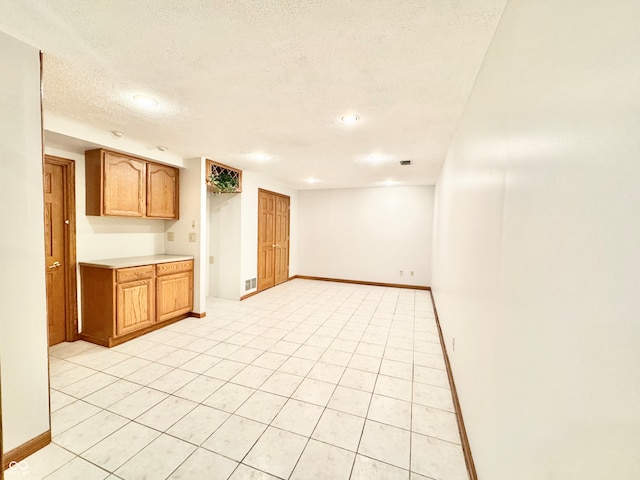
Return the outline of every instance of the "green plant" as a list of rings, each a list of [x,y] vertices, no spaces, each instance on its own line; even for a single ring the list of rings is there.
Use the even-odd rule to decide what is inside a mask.
[[[239,183],[238,178],[226,172],[222,172],[216,175],[212,173],[208,178],[209,183],[215,187],[221,193],[231,193],[236,191]]]

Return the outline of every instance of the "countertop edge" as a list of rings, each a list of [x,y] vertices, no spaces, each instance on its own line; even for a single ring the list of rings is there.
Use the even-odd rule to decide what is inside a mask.
[[[129,257],[95,260],[78,262],[79,266],[110,269],[115,269],[133,267],[156,264],[192,260],[194,260],[193,255],[176,255],[162,254],[160,255],[156,255],[133,257]]]

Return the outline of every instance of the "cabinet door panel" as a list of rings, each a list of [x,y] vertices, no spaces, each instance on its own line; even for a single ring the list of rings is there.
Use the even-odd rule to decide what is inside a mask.
[[[141,217],[145,216],[145,179],[146,163],[132,158],[107,152],[104,155],[103,214],[108,215]]]
[[[193,307],[193,272],[184,272],[161,277],[157,277],[157,297],[158,321],[163,321],[191,311]]]
[[[148,326],[154,323],[155,319],[155,308],[154,281],[151,277],[150,279],[133,282],[122,283],[116,285],[117,296],[116,305],[117,312],[116,319],[116,336],[127,334]]]
[[[174,168],[151,163],[147,164],[147,199],[146,214],[148,217],[161,218],[178,218],[178,170]]]

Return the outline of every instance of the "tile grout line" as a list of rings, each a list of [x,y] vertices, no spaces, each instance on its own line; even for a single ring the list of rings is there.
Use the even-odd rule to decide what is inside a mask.
[[[243,458],[238,463],[239,466],[241,464],[249,466],[248,465],[243,463],[243,462],[246,457],[255,446],[262,437],[269,427],[275,428],[279,430],[285,431],[289,433],[295,433],[293,432],[288,432],[287,430],[281,429],[272,425],[273,421],[278,415],[282,410],[288,401],[292,399],[291,395],[290,397],[285,397],[281,395],[275,394],[261,390],[259,390],[259,387],[263,385],[269,378],[273,377],[274,374],[280,370],[275,370],[268,378],[264,380],[264,382],[257,387],[254,388],[253,387],[245,387],[247,388],[251,388],[255,389],[254,390],[250,397],[249,397],[230,414],[229,419],[233,415],[237,415],[237,413],[236,412],[258,391],[269,394],[281,396],[287,399],[287,400],[274,416],[269,424],[265,424],[262,422],[246,417],[241,416],[243,415],[238,415],[240,417],[266,425],[266,427],[262,434],[258,436],[258,437],[252,445],[247,451]],[[226,419],[222,424],[218,426],[215,431],[211,433],[208,438],[204,440],[201,445],[205,443],[212,435],[214,435],[217,430],[225,423],[226,423]],[[234,383],[230,381],[236,376],[234,374],[234,377],[232,377],[228,380],[216,390],[216,391],[223,387],[225,385],[230,383]],[[252,363],[251,363],[247,365],[241,371],[236,374],[237,375],[240,373],[249,366],[254,364]],[[282,337],[274,342],[274,346],[278,341],[283,341],[282,338],[289,334],[287,334]],[[289,359],[293,358],[297,358],[299,357],[294,357],[292,356],[295,351],[293,353],[289,355]],[[304,342],[303,344],[299,344],[299,346],[296,350],[296,351],[301,347],[305,345]],[[317,331],[320,328],[322,324],[321,324],[313,331]],[[292,314],[290,314],[282,318],[281,321],[285,319],[289,316]],[[288,360],[286,360],[277,368],[279,368]],[[263,354],[268,352],[270,350],[266,349],[268,350],[263,351]],[[294,332],[292,331],[296,328],[294,326],[294,329],[290,330],[289,333]],[[318,362],[319,364],[319,360],[314,363],[314,367]],[[206,447],[196,446],[199,448],[205,448],[206,450]],[[291,393],[294,394],[297,389],[297,388]],[[309,370],[309,373],[313,368],[312,366]],[[311,337],[314,334],[311,334],[307,339]],[[304,379],[309,378],[305,376],[306,377],[301,377]],[[221,455],[216,452],[212,452],[219,455]],[[202,405],[207,406],[202,403],[199,404]],[[303,323],[301,322],[300,321],[299,325]],[[261,357],[257,357],[254,361],[258,358],[260,358]],[[213,391],[212,395],[216,393],[214,392]],[[307,442],[307,444],[310,438],[310,436]],[[325,348],[325,352],[326,350],[328,348]],[[318,421],[318,423],[320,419],[319,417]],[[284,373],[288,373],[286,372],[281,372]],[[300,457],[303,454],[301,453]],[[256,468],[254,467],[249,467],[252,468]],[[224,413],[228,413],[230,412],[226,412]],[[295,467],[294,465],[294,469],[295,471]],[[253,325],[256,323],[252,324]],[[209,398],[211,397],[206,397]],[[306,444],[305,447],[306,449]],[[237,466],[236,469],[238,468]]]
[[[349,480],[352,477],[355,466],[355,464],[362,440],[366,426],[370,408],[373,401],[373,397],[380,373],[380,369],[382,368],[382,359],[386,350],[390,334],[391,334],[391,325],[389,329],[383,352],[383,356],[381,359],[380,365],[374,383],[372,393],[367,410],[366,414],[365,419],[356,450],[356,456],[354,457],[354,461],[352,465],[351,471],[349,475]],[[397,300],[395,305],[393,315],[397,308]]]
[[[194,402],[196,405],[177,420],[169,427],[163,431],[157,430],[153,427],[148,427],[158,432],[178,439],[198,448],[205,448],[201,446],[206,440],[197,444],[186,441],[166,432],[174,425],[180,422],[196,408],[201,405],[210,408],[214,408],[203,403],[222,387],[229,384],[242,386],[253,390],[250,396],[244,401],[232,412],[216,409],[227,414],[229,418],[235,414],[248,400],[254,396],[257,391],[272,395],[276,395],[285,399],[285,403],[278,410],[266,426],[265,430],[271,427],[280,430],[290,432],[284,428],[278,427],[272,424],[289,400],[297,400],[292,397],[305,380],[324,381],[309,377],[310,372],[319,364],[324,363],[340,367],[343,371],[337,380],[333,380],[327,383],[334,385],[333,386],[329,399],[323,407],[322,405],[322,411],[311,433],[307,436],[307,440],[301,454],[299,456],[292,472],[294,471],[310,441],[315,430],[326,411],[330,410],[363,418],[359,415],[329,408],[329,404],[341,382],[348,368],[359,371],[363,371],[373,373],[368,370],[350,366],[358,350],[362,344],[367,344],[372,345],[371,341],[364,341],[365,336],[369,327],[381,327],[380,320],[375,318],[376,312],[380,311],[380,304],[384,302],[385,293],[376,296],[376,309],[366,314],[368,319],[365,325],[363,322],[352,322],[353,317],[358,315],[358,309],[362,307],[370,294],[372,290],[368,288],[367,293],[357,291],[359,299],[357,306],[348,300],[353,297],[355,291],[352,290],[349,296],[336,296],[330,297],[327,299],[340,298],[340,303],[332,304],[330,311],[322,308],[322,302],[318,303],[315,309],[305,310],[305,304],[294,310],[286,310],[288,314],[281,318],[271,318],[269,322],[264,322],[271,313],[264,313],[266,309],[262,309],[263,317],[257,316],[252,319],[252,322],[242,321],[248,316],[254,313],[260,309],[254,309],[243,314],[236,312],[232,312],[234,317],[237,317],[240,322],[244,324],[240,329],[232,330],[227,330],[232,334],[221,340],[217,338],[211,340],[217,343],[205,351],[196,351],[185,348],[186,344],[181,347],[177,347],[169,343],[157,342],[157,346],[167,346],[175,349],[172,353],[182,350],[192,352],[195,356],[184,362],[177,364],[164,364],[156,360],[142,359],[149,361],[151,366],[152,364],[168,366],[172,369],[146,385],[131,381],[116,375],[107,374],[101,369],[96,371],[114,377],[116,380],[105,386],[100,388],[95,391],[80,398],[61,392],[60,393],[64,394],[76,399],[76,401],[81,401],[92,404],[83,399],[90,395],[110,386],[120,380],[128,381],[137,385],[141,388],[145,387],[162,393],[168,397],[151,406],[134,419],[127,418],[128,421],[122,428],[130,423],[137,423],[137,418],[150,410],[170,397],[178,398]],[[283,362],[275,370],[269,369],[273,371],[267,378],[256,386],[251,387],[233,382],[233,379],[242,372],[248,369],[249,366],[258,366],[253,363],[258,357],[253,358],[247,363],[246,359],[241,361],[229,359],[229,356],[236,352],[231,352],[214,364],[214,366],[225,360],[238,362],[244,365],[239,371],[234,373],[231,377],[226,380],[222,380],[205,374],[204,372],[184,370],[181,367],[195,358],[202,355],[206,355],[209,350],[222,343],[226,343],[239,347],[235,350],[237,351],[243,348],[255,348],[254,346],[249,347],[248,344],[259,338],[267,338],[274,341],[267,347],[258,348],[261,352],[260,357],[266,353],[277,353],[288,358]],[[384,355],[391,346],[390,340],[393,335],[397,339],[402,338],[402,332],[407,329],[403,328],[403,324],[409,323],[404,319],[399,320],[392,318],[399,312],[398,309],[402,302],[402,295],[395,291],[394,312],[381,312],[384,313],[391,313],[390,318],[384,320],[383,324],[386,331],[386,341],[381,356],[371,355],[370,358],[377,358],[379,362],[374,384],[371,391],[363,390],[357,387],[349,386],[349,387],[342,385],[345,388],[350,388],[370,394],[369,402],[363,424],[363,429],[360,434],[360,438],[354,456],[354,462],[351,469],[352,473],[357,455],[361,455],[357,451],[361,443],[365,425],[369,414],[370,408],[378,381],[380,375],[382,375],[382,368],[385,359],[392,360]],[[197,379],[204,377],[211,378],[225,382],[203,400],[196,401],[177,395],[177,392]],[[300,377],[302,379],[290,395],[286,396],[278,393],[269,392],[265,390],[261,390],[262,385],[275,375],[276,372]],[[186,383],[171,391],[164,391],[148,386],[176,370],[187,371],[196,375],[196,376]],[[413,412],[414,401],[413,403],[415,368],[415,358],[416,350],[415,346],[416,334],[416,314],[415,310],[416,298],[415,292],[412,292],[413,312],[412,345],[411,352],[413,360],[411,364],[411,398],[409,402],[411,405],[411,412]],[[304,376],[294,373],[279,370],[283,365],[291,359],[299,359],[313,362],[306,372]],[[311,332],[305,331],[300,332],[307,337],[301,344],[297,341],[285,340],[284,338],[290,334],[295,333],[297,328],[305,324],[304,320],[313,317],[315,313],[319,313],[318,319],[314,320],[314,328]],[[264,334],[270,330],[277,328],[283,329],[277,326],[288,318],[297,315],[302,315],[304,309],[304,318],[297,317],[296,320],[297,325],[288,327],[287,333],[278,337],[264,336]],[[341,361],[339,364],[322,361],[322,357],[330,350],[349,354],[349,360],[343,365]],[[325,335],[331,337],[331,341],[327,346],[319,347],[316,345],[306,343],[316,335],[324,336],[320,331],[326,328],[336,330],[333,332],[329,332]],[[322,349],[322,353],[315,359],[295,356],[298,351],[305,346],[312,346]],[[279,352],[275,352],[271,350],[276,344],[284,341],[297,344],[297,349],[288,354],[283,354]],[[231,338],[241,334],[254,337],[243,344],[225,342]],[[350,311],[348,318],[332,319],[332,315],[345,315],[340,313],[340,309],[346,305]],[[345,346],[333,346],[340,341],[345,341],[357,343],[352,347],[341,349]],[[172,342],[181,335],[188,335],[179,331],[168,330],[175,334],[173,338],[169,338],[164,342]],[[344,331],[358,332],[358,340],[353,340],[353,335],[339,337]],[[110,366],[110,368],[132,358],[142,358],[134,355],[126,354],[128,358],[124,359]],[[225,320],[222,325],[213,327],[217,330],[226,328],[233,322]],[[385,372],[385,376],[403,381],[406,379],[400,375],[388,374]],[[322,298],[327,289],[324,290],[310,299],[311,303],[317,299]],[[246,332],[246,330],[254,327],[252,332],[255,332],[257,326],[261,326],[258,330],[265,328],[262,332],[258,334]],[[71,429],[96,415],[101,412],[95,412],[97,413],[64,431]],[[320,440],[316,441],[338,448],[343,448],[333,444]],[[80,382],[94,375],[84,378],[60,388],[65,388],[70,385]],[[97,406],[102,411],[112,413],[109,409],[109,405],[105,408]],[[389,397],[383,394],[377,394],[383,397],[398,400],[402,400],[396,397]],[[355,326],[366,325],[364,328],[350,329],[349,326]],[[256,441],[247,452],[247,455],[262,436],[261,434]],[[280,305],[285,307],[293,302],[290,300]],[[207,439],[217,431],[226,421],[216,428]],[[203,337],[192,336],[196,339],[208,338],[208,335]],[[402,345],[392,347],[406,350]],[[412,426],[409,429],[411,439],[413,432]],[[419,352],[428,355],[436,355],[429,352]],[[78,354],[85,353],[87,348],[78,352]],[[370,356],[365,353],[358,352],[359,355]],[[436,385],[430,385],[435,388],[443,388]],[[64,359],[60,359],[71,363],[75,362]],[[67,355],[67,358],[72,358],[74,355]],[[395,425],[386,424],[393,427],[400,428]],[[430,408],[435,408],[441,410],[436,407],[426,405]],[[193,453],[182,462],[183,464]],[[304,400],[299,400],[305,403],[309,403]],[[278,308],[270,305],[270,308]],[[237,415],[243,418],[249,418],[239,415]],[[386,463],[378,459],[374,460]],[[398,326],[399,323],[400,328],[393,328]],[[271,310],[272,313],[278,310]],[[431,367],[425,366],[425,368],[433,368]],[[441,411],[451,413],[446,410]],[[412,415],[410,421],[412,425]],[[411,452],[410,454],[410,464],[411,462]],[[408,468],[411,469],[411,463]],[[137,451],[133,456],[137,455]],[[398,336],[398,331],[401,334]],[[399,363],[406,363],[401,361]],[[115,432],[106,437],[107,438]],[[132,392],[130,395],[136,392]],[[254,419],[249,420],[256,421]],[[443,441],[447,440],[439,439]],[[340,327],[337,326],[339,323]]]
[[[342,373],[340,377],[336,383],[327,403],[323,408],[322,412],[319,416],[314,428],[311,432],[304,447],[289,476],[289,479],[293,475],[300,460],[312,438],[313,434],[315,431],[325,413],[328,408],[328,404],[329,404],[339,385],[340,380],[341,380],[345,373],[351,360],[355,354],[356,347],[349,358],[349,362],[345,365]],[[344,329],[344,325],[348,324],[348,318],[340,330],[341,333]],[[354,462],[357,455],[357,448],[354,457]],[[341,448],[336,445],[331,445],[337,448]],[[319,360],[315,364],[320,363]],[[350,318],[354,315],[352,314],[349,318]],[[363,333],[360,338],[364,335]],[[324,351],[328,350],[328,348]],[[359,303],[362,304],[362,302]],[[364,423],[363,426],[364,428]]]

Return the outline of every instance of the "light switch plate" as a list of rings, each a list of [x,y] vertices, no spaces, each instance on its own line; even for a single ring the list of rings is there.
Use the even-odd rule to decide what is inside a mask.
[[[189,232],[189,242],[196,242],[196,234],[195,232],[191,232],[190,234]]]
[[[171,232],[167,232],[167,240],[170,241],[174,241],[174,232],[169,231]]]

